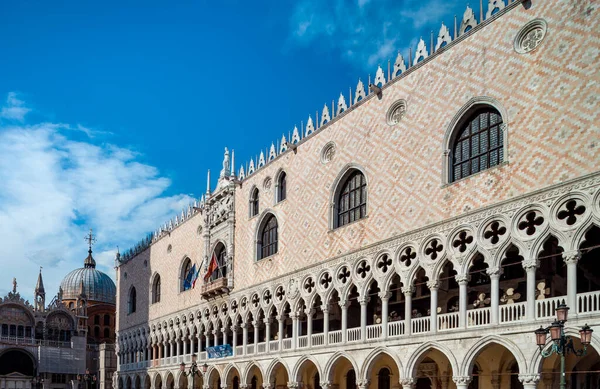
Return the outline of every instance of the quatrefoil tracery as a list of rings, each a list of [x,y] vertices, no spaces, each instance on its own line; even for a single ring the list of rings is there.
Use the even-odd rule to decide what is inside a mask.
[[[238,305],[236,300],[233,300],[231,304],[231,308],[234,313],[237,313]]]
[[[541,226],[544,222],[544,218],[538,215],[536,211],[529,211],[522,220],[518,223],[518,229],[525,232],[529,236],[536,234],[537,227]]]
[[[585,213],[586,209],[584,205],[577,205],[577,200],[570,200],[564,206],[566,209],[559,211],[557,216],[559,220],[564,220],[566,224],[570,226],[576,223],[579,215],[580,216]]]
[[[409,246],[409,247],[405,248],[402,253],[400,257],[400,261],[407,267],[411,267],[410,266],[412,262],[416,257],[416,253],[413,249],[413,248]]]
[[[363,279],[365,279],[368,275],[371,269],[367,262],[368,261],[362,260],[357,269],[357,272],[359,276]]]
[[[425,250],[425,254],[430,257],[431,260],[436,260],[438,257],[438,253],[439,253],[443,251],[443,245],[436,239],[434,239],[430,241]]]
[[[329,286],[332,282],[332,278],[328,272],[326,272],[321,276],[320,283],[324,289],[328,289]]]
[[[308,277],[310,278],[307,278],[304,284],[304,287],[307,292],[307,293],[311,293],[315,286],[315,282],[312,279],[312,277]]]
[[[458,235],[453,242],[453,247],[458,249],[458,251],[462,253],[466,251],[467,247],[472,243],[474,239],[473,236],[469,235],[467,231],[461,231]]]
[[[377,264],[377,266],[381,271],[381,272],[385,274],[392,265],[392,261],[390,257],[385,254],[380,257],[380,258]]]
[[[346,284],[351,274],[347,267],[345,266],[341,268],[339,273],[338,274],[338,278],[341,282],[342,284]]]
[[[263,296],[263,302],[264,300],[266,304],[270,304],[272,297],[271,293],[268,289]]]
[[[254,294],[252,298],[252,303],[255,308],[259,306],[260,300],[257,294]]]
[[[490,241],[490,243],[496,245],[499,241],[501,236],[503,236],[507,231],[506,227],[502,226],[499,221],[495,221],[490,224],[488,229],[484,232],[484,237],[485,239]]]
[[[285,292],[284,288],[280,286],[276,291],[276,296],[277,300],[281,302],[285,297]]]

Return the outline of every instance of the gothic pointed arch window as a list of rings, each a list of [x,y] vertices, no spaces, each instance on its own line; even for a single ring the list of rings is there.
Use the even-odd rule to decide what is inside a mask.
[[[184,260],[181,270],[180,279],[180,291],[182,292],[192,289],[193,279],[195,276],[195,266],[192,265],[192,261],[186,257]]]
[[[135,287],[131,287],[129,294],[128,303],[128,313],[131,314],[136,312],[136,299],[137,301],[136,291]]]
[[[367,213],[367,183],[364,175],[359,169],[350,169],[342,178],[338,186],[335,198],[335,203],[334,228],[340,227],[364,218]]]
[[[490,105],[479,104],[468,110],[458,121],[452,132],[448,156],[449,182],[454,182],[503,163],[504,159],[504,125],[502,117],[498,110]]]
[[[216,260],[217,264],[217,268],[213,271],[210,277],[210,281],[214,281],[218,279],[223,278],[227,276],[227,254],[225,246],[222,242],[219,242],[215,248],[214,253]]]
[[[252,217],[258,215],[259,211],[259,192],[258,188],[254,188],[251,192],[251,194],[249,203],[250,215],[248,216]]]
[[[161,279],[159,274],[156,274],[152,287],[152,304],[160,302],[161,298]]]
[[[272,214],[268,213],[260,224],[257,242],[257,259],[260,260],[276,254],[278,251],[278,223],[276,217]]]
[[[285,172],[281,172],[278,178],[277,183],[277,192],[276,190],[277,195],[276,202],[280,202],[286,199],[287,189],[287,176]]]

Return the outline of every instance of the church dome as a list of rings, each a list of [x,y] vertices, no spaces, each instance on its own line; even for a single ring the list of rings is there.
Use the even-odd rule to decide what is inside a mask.
[[[72,271],[61,281],[62,296],[63,300],[76,300],[81,294],[83,287],[83,293],[88,302],[99,302],[111,304],[116,304],[116,287],[112,279],[106,274],[96,269],[96,263],[92,256],[91,243],[87,258],[84,261],[84,267]]]

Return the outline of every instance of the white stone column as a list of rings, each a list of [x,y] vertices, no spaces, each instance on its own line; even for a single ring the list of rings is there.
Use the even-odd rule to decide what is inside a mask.
[[[223,335],[223,345],[229,344],[228,343],[228,338],[227,329],[228,328],[224,327],[220,329]]]
[[[486,272],[490,278],[491,282],[491,292],[490,290],[491,298],[491,313],[490,317],[492,325],[497,325],[499,322],[499,280],[502,273],[502,269],[497,267],[488,268]]]
[[[292,319],[292,349],[296,349],[298,345],[298,335],[299,315],[296,313],[292,313],[294,314],[290,314],[290,315]]]
[[[278,323],[278,335],[279,349],[280,353],[283,350],[284,328],[285,315],[282,314],[277,317]]]
[[[256,354],[258,350],[259,336],[259,328],[260,322],[257,320],[256,319],[253,323],[254,329],[254,354]]]
[[[183,338],[185,339],[183,342],[183,355],[187,355],[190,354],[189,350],[188,341],[189,339],[189,345],[191,345],[191,336],[187,336],[189,337]]]
[[[210,333],[207,329],[204,334],[205,338],[205,346],[206,348],[210,347]]]
[[[272,319],[269,317],[264,320],[265,328],[265,334],[266,352],[270,352],[270,348],[271,330]]]
[[[360,322],[361,324],[361,337],[360,337],[362,341],[366,341],[367,337],[367,333],[366,329],[367,325],[367,305],[370,299],[366,296],[364,297],[360,296],[358,300],[361,308],[360,312],[361,312]]]
[[[535,259],[524,261],[522,264],[526,272],[526,318],[529,320],[534,320],[536,315],[535,313],[536,305],[536,271],[539,265],[539,261]]]
[[[438,281],[428,281],[427,286],[430,291],[430,332],[435,334],[437,331],[437,319],[438,297],[438,291],[439,285]]]
[[[181,348],[183,340],[177,340],[177,356],[178,356],[182,355],[182,351]]]
[[[454,381],[456,385],[456,389],[468,389],[468,386],[471,380],[471,377],[467,376],[453,376],[453,381]]]
[[[218,346],[219,345],[218,338],[218,329],[216,329],[211,332],[213,332],[214,342],[214,346]]]
[[[243,354],[246,355],[247,353],[248,334],[248,327],[247,329],[248,324],[244,322],[241,325],[243,332]]]
[[[406,287],[402,287],[402,291],[405,297],[405,334],[410,335],[412,332],[412,326],[411,322],[412,312],[412,295],[416,288],[411,285]]]
[[[232,347],[233,355],[236,356],[237,354],[237,349],[236,351],[237,345],[237,325],[233,325],[231,326],[232,334]]]
[[[389,308],[389,299],[391,296],[391,292],[380,292],[379,297],[382,303],[382,308],[381,327],[382,325],[381,338],[386,340],[388,336],[388,322],[389,312],[388,314]]]
[[[519,374],[518,378],[523,385],[523,389],[537,389],[537,384],[540,379],[540,375],[538,374]]]
[[[578,307],[577,304],[577,264],[581,256],[581,252],[576,250],[577,251],[572,251],[563,253],[563,259],[566,264],[567,268],[567,305],[570,309],[569,312],[569,316],[573,317],[577,316]]]
[[[323,314],[324,316],[323,320],[324,340],[324,345],[328,345],[329,343],[329,310],[327,306],[326,308],[322,309]]]
[[[347,341],[347,312],[349,304],[349,302],[345,301],[344,302],[340,301],[339,304],[341,308],[341,321],[342,339],[342,343],[346,343]]]
[[[313,316],[316,310],[307,308],[305,312],[307,319],[307,341],[308,347],[312,347],[312,342],[313,322]]]
[[[456,275],[455,278],[459,286],[459,327],[463,329],[467,327],[467,287],[470,277],[466,273],[462,275]]]

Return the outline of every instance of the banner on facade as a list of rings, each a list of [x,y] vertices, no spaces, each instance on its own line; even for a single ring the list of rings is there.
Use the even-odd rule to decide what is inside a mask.
[[[211,347],[207,347],[207,354],[209,359],[217,358],[221,358],[231,356],[233,355],[233,351],[231,346],[227,344],[226,345],[222,345]]]

